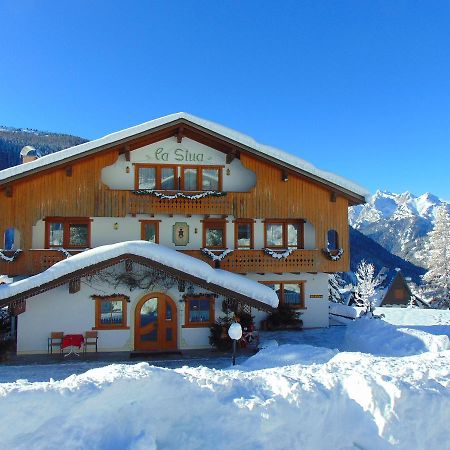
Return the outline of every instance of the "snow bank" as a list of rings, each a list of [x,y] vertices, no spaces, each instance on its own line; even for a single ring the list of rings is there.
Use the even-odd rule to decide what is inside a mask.
[[[0,406],[4,412],[0,426],[3,448],[26,449],[152,449],[161,448],[186,450],[204,448],[229,449],[244,448],[271,449],[303,448],[316,450],[343,449],[383,450],[390,449],[448,449],[448,417],[450,413],[450,377],[449,352],[400,358],[382,358],[356,353],[342,353],[315,364],[301,364],[308,352],[299,351],[295,357],[291,346],[279,346],[276,358],[293,363],[289,366],[250,371],[249,367],[265,360],[270,363],[275,349],[269,347],[248,361],[245,367],[234,370],[217,370],[202,368],[161,369],[142,363],[134,365],[110,365],[59,381],[32,383],[24,381],[0,384]]]
[[[160,263],[222,287],[229,289],[266,304],[274,307],[278,306],[278,298],[275,292],[271,288],[243,276],[220,270],[214,269],[208,264],[195,258],[164,246],[143,241],[130,241],[97,247],[72,256],[55,264],[45,271],[34,276],[6,285],[0,285],[0,300],[8,298],[32,288],[37,287],[57,279],[67,274],[104,261],[126,254],[131,254],[143,257]]]
[[[333,173],[320,170],[310,163],[300,158],[273,147],[261,144],[250,137],[234,130],[213,122],[183,112],[179,112],[110,134],[98,139],[45,156],[34,161],[16,166],[0,171],[0,181],[25,172],[61,161],[68,158],[88,153],[97,148],[110,145],[138,134],[143,133],[180,119],[184,119],[209,130],[260,152],[275,159],[282,161],[306,172],[333,183],[341,187],[366,197],[367,201],[371,198],[368,191],[355,183]]]
[[[380,319],[374,319],[360,318],[347,326],[346,334],[345,347],[346,351],[355,351],[387,356],[399,356],[412,355],[427,352],[438,352],[450,349],[449,338],[446,334],[432,334],[420,329],[399,327]],[[446,332],[450,332],[449,326]]]
[[[359,307],[349,306],[339,303],[333,302],[329,302],[329,311],[332,315],[349,319],[355,319],[360,316],[364,309]]]

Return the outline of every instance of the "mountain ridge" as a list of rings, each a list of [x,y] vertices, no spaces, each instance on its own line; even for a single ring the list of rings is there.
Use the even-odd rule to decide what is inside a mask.
[[[377,191],[366,204],[349,207],[349,223],[352,227],[378,243],[390,252],[416,265],[426,268],[427,264],[426,250],[427,240],[427,233],[433,228],[437,209],[440,205],[446,205],[450,213],[450,203],[428,192],[418,196],[408,192],[398,194],[387,191]]]

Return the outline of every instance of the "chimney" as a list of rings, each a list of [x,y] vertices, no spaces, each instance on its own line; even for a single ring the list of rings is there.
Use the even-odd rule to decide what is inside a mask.
[[[20,153],[20,155],[22,158],[22,163],[27,163],[35,160],[39,158],[40,156],[39,152],[33,147],[28,145],[24,147],[23,147]]]

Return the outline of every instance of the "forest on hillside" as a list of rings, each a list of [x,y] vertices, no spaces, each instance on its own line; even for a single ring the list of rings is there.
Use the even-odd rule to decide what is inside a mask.
[[[21,163],[20,154],[21,149],[26,145],[30,145],[34,147],[40,152],[42,156],[67,148],[87,142],[87,140],[79,137],[66,134],[53,133],[40,131],[31,129],[20,129],[8,127],[0,127],[0,170],[17,165]]]

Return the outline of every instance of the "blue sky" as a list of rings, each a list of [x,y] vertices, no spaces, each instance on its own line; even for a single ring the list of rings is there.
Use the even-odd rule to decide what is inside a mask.
[[[253,136],[258,141],[279,147],[310,161],[319,167],[347,177],[374,191],[379,188],[397,192],[410,191],[418,195],[428,191],[450,201],[450,1],[361,0],[349,1],[161,1],[76,1],[0,0],[0,124],[70,133],[90,139],[173,112],[186,111],[223,124]]]

